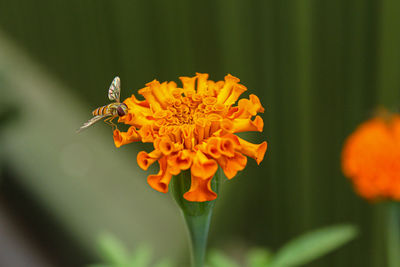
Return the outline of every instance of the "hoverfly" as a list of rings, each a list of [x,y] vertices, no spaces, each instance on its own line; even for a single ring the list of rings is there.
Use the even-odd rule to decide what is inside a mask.
[[[88,127],[92,125],[103,118],[108,117],[103,121],[111,126],[116,128],[116,125],[111,121],[119,116],[123,116],[127,114],[128,108],[126,104],[120,102],[120,79],[117,75],[113,80],[109,88],[108,93],[108,98],[112,101],[116,102],[96,108],[92,113],[94,117],[89,120],[80,127],[77,131],[77,133]]]

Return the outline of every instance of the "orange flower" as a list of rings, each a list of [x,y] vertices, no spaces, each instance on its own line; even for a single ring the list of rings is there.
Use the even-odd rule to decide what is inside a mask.
[[[376,117],[360,125],[356,131],[348,137],[343,149],[342,156],[342,168],[345,175],[352,179],[356,190],[360,195],[367,199],[372,200],[387,199],[400,200],[400,115],[396,114],[386,115],[387,116]]]
[[[139,100],[133,95],[124,101],[130,111],[118,120],[131,126],[127,132],[114,131],[114,140],[117,147],[136,141],[153,142],[154,150],[149,153],[143,151],[138,154],[137,159],[138,165],[145,171],[153,163],[158,161],[160,169],[158,174],[148,176],[148,182],[153,189],[164,193],[168,191],[168,186],[172,176],[177,175],[183,170],[191,170],[191,187],[184,195],[185,200],[198,202],[214,200],[217,196],[211,189],[211,181],[219,165],[229,179],[233,178],[237,173],[245,168],[247,159],[244,155],[254,158],[258,164],[262,161],[267,148],[267,143],[255,144],[250,143],[238,137],[233,133],[249,131],[263,131],[263,120],[255,114],[265,111],[256,95],[250,95],[249,99],[240,99],[237,106],[233,106],[243,92],[247,90],[245,86],[239,84],[239,79],[230,75],[225,76],[225,81],[214,82],[208,79],[208,74],[198,74],[194,77],[180,77],[183,86],[179,88],[175,82],[166,82],[160,83],[155,80],[146,84],[145,88],[138,90],[145,100]]]

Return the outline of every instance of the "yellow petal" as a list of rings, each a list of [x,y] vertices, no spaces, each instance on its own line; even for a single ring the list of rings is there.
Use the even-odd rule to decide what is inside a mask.
[[[179,77],[179,78],[181,81],[182,82],[184,91],[195,91],[195,82],[197,78],[197,76],[193,77]]]
[[[206,92],[208,84],[207,86],[207,84],[208,74],[195,73],[198,79],[197,92],[199,94],[204,94]]]
[[[257,131],[262,132],[264,124],[262,119],[260,116],[256,116],[253,122],[251,119],[237,119],[233,120],[233,125],[232,130],[234,133],[250,131]]]
[[[218,94],[217,101],[218,103],[222,103],[223,104],[227,100],[231,93],[233,85],[238,83],[240,80],[237,78],[229,74],[226,76],[225,77],[225,81],[224,85],[221,89]]]
[[[235,84],[233,87],[232,91],[230,95],[226,100],[224,103],[225,105],[229,106],[235,103],[242,93],[246,91],[247,89],[246,87],[240,84]]]

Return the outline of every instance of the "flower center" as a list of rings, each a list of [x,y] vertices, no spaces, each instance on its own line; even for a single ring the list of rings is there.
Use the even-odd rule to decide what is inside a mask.
[[[202,96],[197,94],[193,94],[188,96],[175,95],[175,99],[170,99],[167,101],[167,105],[165,109],[160,110],[154,113],[154,117],[160,127],[165,126],[163,127],[173,126],[194,125],[199,122],[203,119],[210,120],[208,119],[214,116],[210,114],[221,114],[225,110],[225,106],[220,104],[216,104],[217,100],[214,96]]]
[[[217,103],[217,98],[206,94],[199,94],[186,91],[184,95],[178,92],[173,93],[174,98],[168,99],[163,109],[156,111],[153,116],[159,129],[159,136],[169,136],[172,141],[179,142],[183,142],[185,147],[191,147],[212,135],[215,132],[221,128],[220,125],[223,117],[227,112],[227,108],[225,105]]]

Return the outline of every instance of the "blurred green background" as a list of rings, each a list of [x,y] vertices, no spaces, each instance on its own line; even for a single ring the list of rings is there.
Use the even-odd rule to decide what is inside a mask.
[[[218,200],[211,228],[210,247],[217,247],[236,257],[244,249],[251,246],[262,246],[276,249],[291,238],[305,231],[336,223],[353,223],[360,226],[361,235],[356,241],[308,266],[385,266],[385,230],[384,211],[379,204],[368,203],[354,194],[350,182],[340,172],[340,152],[345,138],[359,123],[372,115],[376,107],[383,105],[393,110],[398,109],[400,96],[400,0],[280,0],[250,1],[230,0],[208,1],[110,1],[92,0],[58,1],[0,0],[0,172],[0,266],[23,266],[25,260],[33,266],[80,266],[98,260],[95,248],[96,237],[103,231],[110,231],[131,248],[143,243],[151,244],[158,256],[187,260],[186,232],[178,211],[170,197],[154,191],[145,182],[147,174],[136,166],[136,152],[150,148],[137,144],[115,149],[109,126],[99,124],[79,135],[74,131],[89,118],[92,109],[107,103],[107,89],[114,76],[119,75],[122,81],[122,98],[128,97],[153,79],[178,81],[178,76],[192,76],[196,72],[209,73],[212,80],[222,80],[227,73],[239,77],[250,93],[257,93],[266,109],[264,116],[265,127],[263,134],[249,134],[248,138],[255,142],[268,141],[268,152],[260,167],[252,161],[234,180],[225,183]]]

